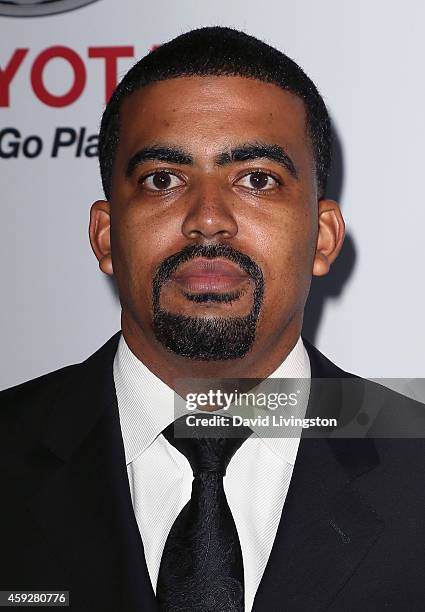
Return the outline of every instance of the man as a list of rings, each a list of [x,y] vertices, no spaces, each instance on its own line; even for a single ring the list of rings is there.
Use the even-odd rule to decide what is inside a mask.
[[[86,361],[2,393],[3,506],[0,530],[2,545],[1,589],[69,590],[72,611],[262,611],[424,609],[423,572],[424,446],[420,440],[279,438],[271,440],[257,432],[245,432],[234,445],[230,439],[182,441],[173,433],[173,391],[184,397],[190,389],[187,379],[312,379],[309,412],[320,404],[313,383],[316,378],[344,380],[350,378],[299,336],[312,275],[325,275],[341,249],[345,226],[337,203],[324,197],[330,158],[330,125],[326,108],[312,81],[288,57],[252,37],[226,28],[206,28],[186,33],[152,52],[129,71],[111,98],[103,116],[100,139],[100,164],[106,199],[93,203],[89,238],[102,271],[116,280],[122,307],[122,331]],[[359,396],[353,391],[349,399],[357,413]],[[337,394],[337,411],[348,403]]]

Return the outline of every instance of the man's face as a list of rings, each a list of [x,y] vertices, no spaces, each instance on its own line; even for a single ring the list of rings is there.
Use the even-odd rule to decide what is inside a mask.
[[[204,359],[225,359],[242,357],[252,349],[267,351],[292,324],[300,327],[316,252],[319,214],[313,152],[306,126],[304,105],[300,99],[274,85],[238,77],[211,77],[180,78],[154,83],[130,95],[122,104],[120,115],[120,137],[114,166],[110,207],[112,262],[123,310],[123,327],[140,329],[144,336],[188,357]]]

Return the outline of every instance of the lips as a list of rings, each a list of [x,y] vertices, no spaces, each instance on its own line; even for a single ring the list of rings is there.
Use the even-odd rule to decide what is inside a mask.
[[[176,272],[172,275],[170,280],[176,283],[187,292],[199,293],[220,292],[224,293],[229,291],[233,291],[249,279],[248,274],[243,271],[238,265],[228,260],[217,258],[206,258],[198,257],[180,266]]]

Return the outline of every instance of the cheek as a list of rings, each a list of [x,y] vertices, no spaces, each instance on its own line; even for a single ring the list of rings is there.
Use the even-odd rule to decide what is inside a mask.
[[[264,231],[257,235],[258,252],[261,253],[263,271],[265,276],[265,291],[264,306],[272,314],[277,311],[286,310],[297,308],[304,303],[310,283],[315,249],[315,230],[314,221],[308,211],[301,215],[297,210],[297,215],[291,212],[281,216],[268,224]]]
[[[153,274],[164,258],[173,253],[172,246],[178,234],[176,224],[170,216],[158,218],[149,215],[139,206],[128,205],[123,213],[112,220],[112,251],[114,270],[119,288],[133,300],[150,299]],[[181,246],[177,245],[174,251],[180,250]]]

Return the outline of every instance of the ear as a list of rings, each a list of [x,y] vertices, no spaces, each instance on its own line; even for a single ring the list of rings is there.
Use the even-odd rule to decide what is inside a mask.
[[[100,269],[106,274],[112,276],[113,274],[113,269],[111,253],[110,228],[110,205],[108,201],[102,200],[98,200],[91,207],[90,215],[89,236],[92,249],[98,260]]]
[[[323,199],[319,201],[319,224],[316,249],[313,265],[313,275],[318,276],[326,275],[329,271],[331,265],[338,255],[342,247],[345,234],[345,225],[338,203],[332,200]]]

